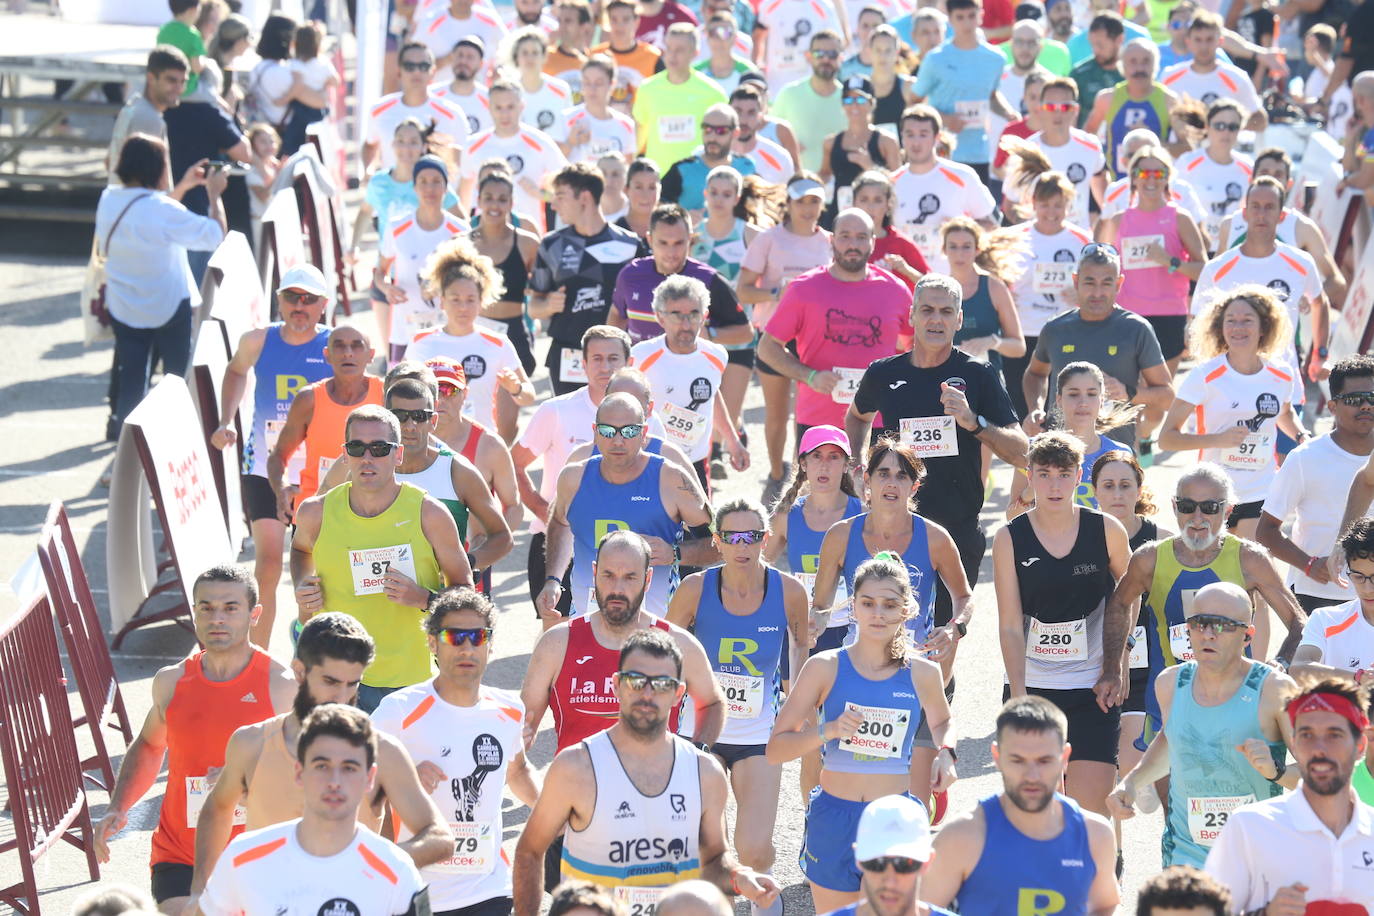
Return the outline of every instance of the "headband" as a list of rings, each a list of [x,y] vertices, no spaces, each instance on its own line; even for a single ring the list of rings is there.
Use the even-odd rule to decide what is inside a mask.
[[[1314,692],[1302,696],[1294,700],[1288,707],[1289,720],[1295,727],[1297,717],[1302,714],[1315,711],[1332,712],[1346,719],[1360,731],[1364,731],[1369,725],[1368,716],[1344,695],[1326,692]]]

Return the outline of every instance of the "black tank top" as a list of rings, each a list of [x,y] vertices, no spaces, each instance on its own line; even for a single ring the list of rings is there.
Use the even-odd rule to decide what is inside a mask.
[[[1023,615],[1048,623],[1056,623],[1085,619],[1099,607],[1114,587],[1105,535],[1105,521],[1101,512],[1080,507],[1077,538],[1069,553],[1062,558],[1053,557],[1043,546],[1032,528],[1030,512],[1019,516],[1009,524]]]
[[[504,284],[504,291],[501,297],[502,301],[523,302],[525,298],[528,273],[526,265],[521,255],[518,236],[512,242],[510,252],[504,260],[495,266],[502,276]]]
[[[898,124],[902,113],[906,107],[903,88],[909,78],[903,75],[898,74],[889,93],[885,96],[875,99],[873,114],[873,125],[889,124],[896,128]]]
[[[852,195],[851,186],[863,170],[849,159],[847,151],[842,144],[845,133],[841,132],[833,136],[832,140],[829,165],[834,178],[835,196],[824,212],[824,226],[829,227],[838,211],[852,205]],[[881,132],[873,128],[870,133],[865,144],[868,153],[876,168],[883,168],[883,159],[881,155]]]
[[[1159,534],[1157,525],[1152,521],[1145,518],[1136,534],[1129,539],[1129,547],[1132,553],[1145,544],[1152,542],[1158,539]],[[1141,595],[1138,617],[1136,627],[1149,626],[1153,618],[1153,614],[1148,606],[1148,591]]]

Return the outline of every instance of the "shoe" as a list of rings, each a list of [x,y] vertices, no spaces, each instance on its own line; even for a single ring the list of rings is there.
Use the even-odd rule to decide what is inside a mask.
[[[948,807],[948,791],[941,791],[933,794],[932,799],[931,826],[936,826],[940,824],[947,813]]]
[[[1154,458],[1153,449],[1154,441],[1150,439],[1142,439],[1139,443],[1137,459],[1142,469],[1150,468],[1153,464]]]
[[[710,478],[717,481],[726,479],[727,475],[727,468],[722,458],[714,458],[710,464]]]

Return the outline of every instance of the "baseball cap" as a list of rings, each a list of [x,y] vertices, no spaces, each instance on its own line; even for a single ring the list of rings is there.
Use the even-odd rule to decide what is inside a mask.
[[[480,36],[474,35],[465,35],[455,43],[454,49],[461,46],[466,45],[476,50],[479,56],[485,57],[485,45]]]
[[[1045,6],[1036,0],[1024,0],[1015,6],[1014,21],[1031,20],[1040,20],[1045,14]]]
[[[426,361],[425,365],[433,371],[437,382],[448,382],[465,391],[468,387],[465,371],[460,363],[447,357],[433,357]]]
[[[860,816],[853,846],[855,861],[862,862],[887,856],[907,858],[922,862],[928,861],[933,853],[927,810],[918,802],[907,796],[895,794],[881,797],[868,804]]]
[[[832,425],[818,425],[810,428],[803,434],[798,451],[799,455],[805,455],[825,444],[831,444],[840,448],[848,458],[851,455],[848,438],[842,430]]]
[[[842,98],[865,97],[872,101],[874,97],[873,87],[870,82],[861,76],[856,75],[849,78],[844,84],[842,90]]]
[[[281,279],[277,293],[290,289],[295,289],[330,299],[330,290],[323,275],[319,269],[310,264],[302,264],[288,270]]]

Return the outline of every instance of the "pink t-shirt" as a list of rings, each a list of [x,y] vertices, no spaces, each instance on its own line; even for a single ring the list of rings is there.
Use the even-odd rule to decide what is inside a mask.
[[[832,255],[829,231],[819,228],[809,236],[797,235],[780,223],[759,234],[749,246],[741,263],[741,268],[746,268],[760,275],[759,287],[769,290],[784,287],[793,279],[814,268],[828,265]],[[756,328],[764,329],[777,306],[776,299],[755,304],[750,318]]]
[[[884,269],[869,264],[865,280],[847,283],[833,278],[828,267],[816,268],[798,277],[787,285],[777,309],[766,326],[766,332],[784,343],[796,339],[800,362],[811,368],[821,370],[859,370],[844,374],[852,377],[848,400],[817,392],[805,383],[799,385],[796,408],[796,421],[807,426],[830,424],[843,428],[844,418],[858,375],[875,360],[897,354],[899,335],[910,333],[909,319],[913,294],[901,280]]]

